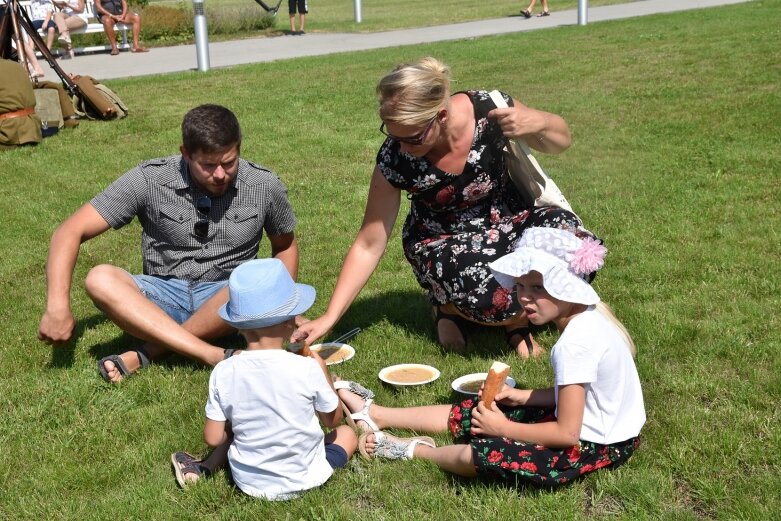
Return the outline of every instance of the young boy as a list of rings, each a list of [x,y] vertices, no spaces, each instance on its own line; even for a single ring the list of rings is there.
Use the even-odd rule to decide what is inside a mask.
[[[229,277],[229,302],[219,309],[219,314],[227,323],[240,331],[247,343],[247,349],[217,364],[210,377],[204,434],[205,442],[216,450],[203,462],[184,452],[174,453],[171,458],[178,484],[184,486],[224,465],[227,458],[235,484],[246,494],[271,500],[283,500],[295,497],[301,492],[323,484],[336,469],[344,466],[357,448],[357,437],[347,425],[337,426],[343,419],[342,408],[323,360],[315,352],[307,357],[291,353],[282,346],[296,328],[294,318],[308,309],[315,300],[315,290],[311,286],[295,283],[279,259],[256,259],[240,265]],[[317,418],[326,426],[335,429],[324,435]]]

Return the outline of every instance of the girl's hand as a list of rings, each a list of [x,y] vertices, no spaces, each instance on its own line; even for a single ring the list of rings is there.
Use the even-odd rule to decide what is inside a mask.
[[[516,389],[505,385],[497,394],[495,397],[495,401],[504,405],[516,407],[525,405],[527,400],[529,391]]]
[[[481,400],[477,406],[472,410],[471,433],[473,435],[485,437],[503,437],[504,427],[509,421],[499,409],[495,402],[491,403],[490,408]]]

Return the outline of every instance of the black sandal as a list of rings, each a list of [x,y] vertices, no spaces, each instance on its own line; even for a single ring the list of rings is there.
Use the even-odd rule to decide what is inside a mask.
[[[521,10],[520,13],[522,15],[526,18],[531,18],[532,14],[528,9],[523,9],[525,10]]]
[[[460,316],[456,314],[453,314],[442,311],[441,307],[437,305],[434,317],[436,333],[438,338],[438,325],[441,320],[448,320],[454,323],[459,331],[463,339],[464,347],[466,347],[468,342],[468,336],[466,330],[466,321]]]
[[[119,355],[110,355],[100,359],[97,363],[99,371],[105,382],[112,383],[104,366],[105,361],[112,361],[121,375],[123,380],[127,377],[132,376],[136,372],[149,366],[150,362],[149,356],[143,347],[139,347],[138,349],[131,351],[136,353],[140,364],[139,370],[131,372],[124,363]]]
[[[532,357],[534,351],[530,328],[527,326],[522,326],[524,327],[519,327],[506,332],[505,335],[505,341],[511,348],[516,349],[517,345],[513,345],[511,341],[513,337],[517,335],[521,335],[526,345],[528,351],[529,357]]]

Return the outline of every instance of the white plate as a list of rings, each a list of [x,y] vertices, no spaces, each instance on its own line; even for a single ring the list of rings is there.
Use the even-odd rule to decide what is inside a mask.
[[[330,343],[315,344],[310,346],[310,350],[318,352],[319,355],[322,350],[338,349],[342,350],[343,355],[335,359],[326,362],[326,365],[332,365],[339,364],[347,360],[350,360],[355,354],[355,349],[349,344],[329,342]]]
[[[421,364],[399,364],[383,368],[378,375],[380,379],[384,382],[394,386],[412,386],[426,384],[434,381],[439,378],[440,374],[439,370],[432,366]],[[426,371],[429,373],[429,377],[412,382],[403,382],[393,379],[393,373],[397,371],[413,371],[418,370]]]
[[[461,386],[470,382],[478,380],[485,380],[488,373],[484,372],[485,373],[475,373],[462,376],[456,379],[452,382],[451,387],[457,392],[469,395],[478,395],[477,391],[474,392],[462,389]],[[516,383],[512,377],[507,377],[505,383],[510,387],[515,387]]]

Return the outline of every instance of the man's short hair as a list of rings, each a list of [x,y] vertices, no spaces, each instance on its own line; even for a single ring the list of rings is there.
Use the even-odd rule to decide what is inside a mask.
[[[212,153],[225,149],[233,145],[240,146],[242,137],[239,122],[235,115],[228,108],[215,104],[205,104],[194,108],[185,115],[182,124],[182,142],[184,147],[190,154],[198,152]]]

